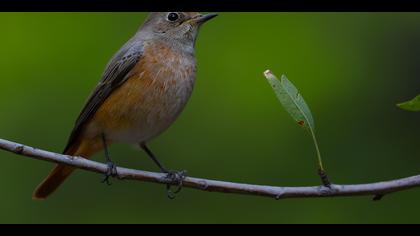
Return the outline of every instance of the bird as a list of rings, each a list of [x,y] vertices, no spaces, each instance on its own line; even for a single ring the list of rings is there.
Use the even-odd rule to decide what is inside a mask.
[[[134,36],[125,43],[115,54],[108,63],[100,81],[88,98],[85,105],[76,121],[63,154],[71,156],[80,156],[84,158],[89,158],[100,151],[104,151],[108,170],[103,181],[108,183],[108,178],[118,176],[116,165],[112,161],[109,154],[108,147],[115,143],[135,144],[141,147],[167,177],[176,181],[183,173],[179,174],[166,168],[148,147],[147,143],[169,128],[179,116],[189,100],[195,83],[197,66],[195,55],[195,45],[200,27],[209,20],[218,15],[213,13],[203,14],[196,12],[150,12]],[[58,163],[50,173],[34,191],[33,198],[40,200],[47,199],[74,172],[75,168]]]

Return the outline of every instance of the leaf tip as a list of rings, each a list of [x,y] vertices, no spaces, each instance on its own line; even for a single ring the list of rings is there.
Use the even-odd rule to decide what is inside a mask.
[[[275,74],[270,70],[269,69],[264,71],[264,75],[268,81],[275,81],[279,80]]]
[[[397,104],[397,108],[398,107],[405,110],[412,111],[420,111],[420,95],[418,95],[418,96],[411,100],[406,102],[404,102]]]
[[[271,70],[268,69],[264,71],[264,75],[266,78],[270,78],[274,76]]]

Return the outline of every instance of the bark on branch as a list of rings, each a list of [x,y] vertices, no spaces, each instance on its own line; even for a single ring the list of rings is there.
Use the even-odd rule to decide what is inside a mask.
[[[269,197],[276,199],[296,198],[331,197],[354,196],[374,196],[374,200],[380,200],[384,195],[405,190],[416,187],[420,187],[420,175],[383,182],[365,184],[349,185],[342,185],[332,184],[329,188],[324,186],[296,187],[282,187],[245,184],[205,179],[186,177],[183,183],[183,187],[187,187],[204,191],[253,195]],[[64,164],[89,171],[105,174],[107,170],[107,165],[92,161],[79,157],[73,157],[42,150],[6,140],[0,139],[0,149],[20,155],[40,160]],[[133,180],[163,184],[169,184],[165,174],[122,168],[117,168],[118,174],[122,179]]]

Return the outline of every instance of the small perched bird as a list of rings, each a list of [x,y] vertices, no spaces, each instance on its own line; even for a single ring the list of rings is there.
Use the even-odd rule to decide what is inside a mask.
[[[205,22],[217,16],[216,14],[201,14],[197,12],[152,12],[147,18],[136,34],[115,54],[108,64],[100,82],[93,91],[77,120],[63,154],[88,158],[103,149],[107,160],[108,172],[103,180],[107,182],[110,176],[117,176],[116,167],[109,157],[108,146],[113,143],[125,143],[139,145],[169,178],[175,178],[180,177],[164,167],[153,154],[147,146],[147,142],[159,135],[173,123],[182,111],[190,97],[194,85],[196,74],[195,44],[199,28]],[[34,199],[45,199],[52,194],[75,169],[72,167],[58,164],[42,183],[38,186],[33,195]]]

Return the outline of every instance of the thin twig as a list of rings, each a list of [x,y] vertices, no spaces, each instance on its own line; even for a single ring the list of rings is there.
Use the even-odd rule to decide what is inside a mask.
[[[420,187],[420,175],[383,182],[372,183],[368,184],[346,185],[340,185],[332,184],[329,188],[324,186],[300,187],[281,187],[245,184],[188,177],[183,182],[183,186],[204,191],[230,193],[270,197],[275,199],[296,198],[325,197],[360,196],[375,196],[375,200],[378,200],[387,194],[401,191],[416,187]],[[8,151],[20,155],[46,161],[64,164],[89,171],[105,174],[107,171],[107,165],[89,160],[79,157],[73,157],[38,149],[6,140],[0,139],[0,149]],[[133,180],[163,184],[169,184],[165,174],[157,173],[124,168],[117,168],[117,172],[122,179]]]

